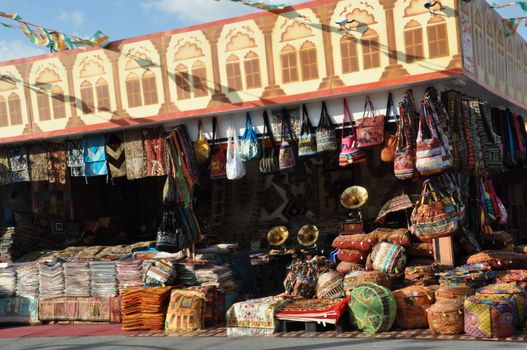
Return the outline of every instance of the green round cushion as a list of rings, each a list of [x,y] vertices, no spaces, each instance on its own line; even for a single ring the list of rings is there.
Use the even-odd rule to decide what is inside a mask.
[[[391,328],[395,320],[397,307],[395,299],[390,290],[378,284],[367,282],[352,290],[350,296],[349,307],[351,311],[350,315],[352,323],[360,330],[365,332],[372,333],[387,331]]]

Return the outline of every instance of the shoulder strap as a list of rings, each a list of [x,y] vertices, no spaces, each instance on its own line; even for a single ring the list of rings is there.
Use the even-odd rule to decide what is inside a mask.
[[[390,91],[388,95],[388,96],[386,112],[386,122],[390,121],[390,117],[394,116],[393,117],[395,120],[396,122],[398,119],[397,112],[394,105],[392,93]]]
[[[215,151],[216,140],[217,124],[217,118],[215,117],[213,117],[212,122],[212,143],[211,147],[213,154]]]
[[[349,110],[349,109],[346,97],[343,100],[343,110],[344,114],[342,123],[341,136],[342,137],[344,137],[345,124],[347,118],[348,122],[349,121],[352,132],[352,136],[354,133],[354,129],[352,116]]]
[[[373,117],[374,115],[374,108],[370,98],[369,95],[367,95],[365,101],[363,114],[363,118],[368,117]]]
[[[306,106],[303,103],[302,108],[302,134],[308,134],[312,132],[313,128],[312,124],[310,120]]]

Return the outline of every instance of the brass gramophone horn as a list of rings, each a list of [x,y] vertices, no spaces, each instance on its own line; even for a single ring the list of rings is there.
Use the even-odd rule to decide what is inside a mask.
[[[315,245],[318,239],[319,235],[319,229],[314,225],[309,224],[302,227],[299,231],[297,237],[299,243],[303,246],[307,247],[311,247]]]
[[[288,238],[289,234],[288,229],[284,226],[275,226],[270,229],[267,234],[267,239],[270,245],[273,246],[279,246],[284,244]]]
[[[367,202],[368,198],[368,192],[365,187],[359,186],[353,186],[346,189],[341,195],[340,199],[341,203],[345,208],[350,209],[357,209],[363,206]]]

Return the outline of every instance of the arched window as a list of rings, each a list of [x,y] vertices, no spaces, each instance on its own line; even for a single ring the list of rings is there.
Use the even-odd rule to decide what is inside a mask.
[[[138,76],[134,73],[130,73],[126,79],[126,85],[128,104],[129,107],[135,107],[142,106],[141,87],[140,81]]]
[[[9,126],[8,113],[7,105],[5,100],[1,95],[0,98],[0,127]]]
[[[314,79],[318,79],[319,75],[318,72],[317,57],[317,53],[315,45],[311,42],[307,41],[300,48],[299,54],[300,56],[300,64],[302,68],[302,80],[305,81]]]
[[[57,86],[54,86],[52,90],[52,103],[53,113],[54,119],[59,119],[64,118],[66,117],[65,104],[65,98],[64,93],[61,87]]]
[[[37,93],[37,103],[39,118],[40,121],[46,121],[51,120],[51,118],[50,103],[48,94],[41,87]]]
[[[10,120],[10,124],[13,125],[21,125],[22,123],[22,115],[20,99],[17,93],[13,92],[9,95],[8,100],[8,104]]]
[[[190,79],[187,66],[183,65],[184,64],[179,64],[176,68],[175,74],[176,90],[178,100],[184,100],[190,98]]]
[[[485,59],[484,42],[483,33],[482,20],[481,15],[479,9],[475,13],[474,17],[475,29],[475,35],[474,37],[475,41],[474,46],[475,44],[475,57],[477,64],[483,67],[485,66]]]
[[[234,55],[230,55],[227,59],[226,68],[228,84],[229,91],[237,91],[242,90],[243,86],[240,66],[240,62],[238,57]]]
[[[358,54],[357,49],[357,42],[356,38],[351,35],[344,35],[341,39],[340,43],[342,63],[342,67],[343,73],[348,73],[355,72],[359,70]]]
[[[200,97],[207,96],[208,94],[207,86],[206,81],[206,68],[205,64],[201,61],[196,61],[192,67],[193,85],[194,93],[194,97]]]
[[[298,74],[297,61],[297,54],[295,48],[290,45],[287,45],[282,49],[281,54],[281,59],[282,75],[283,83],[295,82],[299,80]]]
[[[109,91],[109,87],[107,81],[103,78],[99,78],[96,83],[96,87],[97,105],[98,111],[110,112],[111,108],[110,98]]]
[[[378,34],[374,30],[370,29],[363,33],[361,41],[362,46],[363,50],[363,64],[364,70],[380,67],[380,59],[379,38]]]
[[[440,16],[433,16],[428,22],[427,28],[429,55],[430,58],[435,58],[447,56],[449,55],[449,45],[448,40],[447,27],[444,19]]]
[[[489,17],[487,21],[487,28],[486,26],[487,34],[487,44],[486,48],[487,60],[487,70],[489,74],[494,76],[496,73],[495,51],[494,40],[495,42],[493,26],[494,24],[492,18]]]
[[[245,55],[244,60],[244,64],[246,81],[246,85],[247,89],[256,88],[262,87],[261,86],[260,67],[258,55],[252,51],[251,51]]]
[[[503,24],[499,23],[496,32],[496,37],[498,52],[497,76],[498,81],[505,81],[506,77],[506,67],[505,48],[504,33],[500,26]]]
[[[155,74],[151,70],[147,70],[142,77],[142,85],[143,93],[144,105],[148,105],[157,104],[158,100]]]
[[[412,63],[416,61],[424,59],[423,34],[423,30],[418,21],[412,20],[405,26],[404,35],[405,45],[406,63]]]
[[[80,90],[83,114],[90,114],[94,112],[94,107],[95,105],[93,88],[91,83],[87,81],[83,81],[81,84]]]

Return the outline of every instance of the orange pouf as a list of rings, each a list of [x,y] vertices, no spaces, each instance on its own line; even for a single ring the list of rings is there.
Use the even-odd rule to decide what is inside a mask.
[[[449,335],[458,334],[464,334],[464,325],[463,302],[455,300],[441,300],[432,305],[427,311],[429,327],[433,334]]]
[[[411,329],[418,328],[424,328],[428,327],[428,320],[426,310],[431,306],[434,301],[434,293],[425,287],[419,286],[410,286],[405,288],[394,291],[393,293],[397,306],[397,314],[396,323],[398,327]]]

